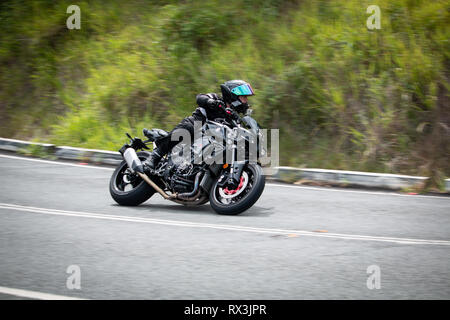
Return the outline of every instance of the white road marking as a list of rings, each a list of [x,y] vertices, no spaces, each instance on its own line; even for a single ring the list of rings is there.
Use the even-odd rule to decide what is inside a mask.
[[[38,162],[57,165],[62,165],[76,167],[92,169],[96,169],[112,171],[116,169],[110,168],[91,165],[83,165],[56,161],[46,160],[31,158],[22,157],[5,155],[0,155],[0,157],[18,160],[23,160],[27,161]]]
[[[445,199],[450,200],[450,197],[442,196],[413,195],[402,194],[393,192],[377,192],[365,191],[351,190],[347,190],[328,188],[321,188],[301,186],[295,185],[296,186],[271,183],[266,183],[266,186],[288,188],[304,189],[308,190],[323,191],[334,192],[357,193],[362,194],[381,195],[396,196],[414,198],[422,198],[441,199]],[[14,159],[19,160],[32,161],[46,163],[50,164],[70,166],[84,168],[93,169],[97,169],[110,171],[114,171],[114,168],[110,168],[91,165],[82,165],[63,162],[53,161],[22,157],[5,155],[0,155],[0,157]]]
[[[424,198],[441,199],[445,199],[450,200],[450,197],[443,196],[439,196],[417,195],[411,195],[392,192],[377,192],[365,191],[347,190],[332,188],[322,188],[310,187],[300,186],[294,185],[296,186],[278,184],[266,183],[266,185],[279,187],[290,188],[294,188],[311,190],[322,191],[336,192],[351,193],[368,194],[375,195],[383,195],[396,196],[414,198]]]
[[[4,287],[0,286],[0,293],[10,295],[34,299],[45,300],[88,300],[86,299],[78,298],[66,296],[51,294],[33,291],[27,290],[19,289]]]
[[[43,214],[100,219],[144,223],[175,226],[186,227],[193,227],[213,229],[272,234],[293,235],[352,240],[360,240],[384,242],[403,244],[445,245],[449,247],[450,241],[446,240],[435,240],[419,239],[403,238],[359,235],[331,233],[319,233],[311,231],[267,228],[214,224],[174,220],[157,219],[128,216],[103,214],[84,212],[59,210],[26,206],[4,203],[0,203],[0,209],[15,210],[23,212],[39,213]]]

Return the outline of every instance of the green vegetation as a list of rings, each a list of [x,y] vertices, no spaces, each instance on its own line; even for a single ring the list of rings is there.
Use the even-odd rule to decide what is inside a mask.
[[[169,130],[195,109],[195,95],[201,92],[218,92],[220,82],[240,77],[252,83],[257,95],[252,98],[255,118],[266,128],[280,128],[281,165],[429,175],[436,186],[444,176],[450,176],[450,109],[449,105],[450,37],[450,1],[402,0],[361,1],[357,0],[326,1],[263,0],[197,1],[74,1],[16,0],[0,2],[0,136],[91,148],[116,150],[126,141],[124,131],[140,136],[142,127],[159,127]],[[67,7],[76,3],[81,9],[81,30],[66,29]],[[381,8],[381,30],[368,30],[366,7],[375,3]]]

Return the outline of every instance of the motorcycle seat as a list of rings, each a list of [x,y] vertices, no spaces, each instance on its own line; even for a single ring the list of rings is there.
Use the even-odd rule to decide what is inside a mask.
[[[143,130],[143,134],[151,141],[155,141],[165,137],[168,135],[168,132],[162,129],[157,129],[157,128],[149,130],[145,128]]]

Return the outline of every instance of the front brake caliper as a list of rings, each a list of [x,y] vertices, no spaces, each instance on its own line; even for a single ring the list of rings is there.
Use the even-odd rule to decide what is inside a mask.
[[[218,185],[219,187],[223,187],[227,184],[228,180],[229,172],[223,172],[218,181]]]

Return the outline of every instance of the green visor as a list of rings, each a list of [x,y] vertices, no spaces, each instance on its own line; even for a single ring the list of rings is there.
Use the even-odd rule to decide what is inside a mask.
[[[231,90],[232,93],[238,96],[243,96],[254,95],[254,92],[252,88],[249,84],[244,84],[242,85],[241,85],[232,89]]]

